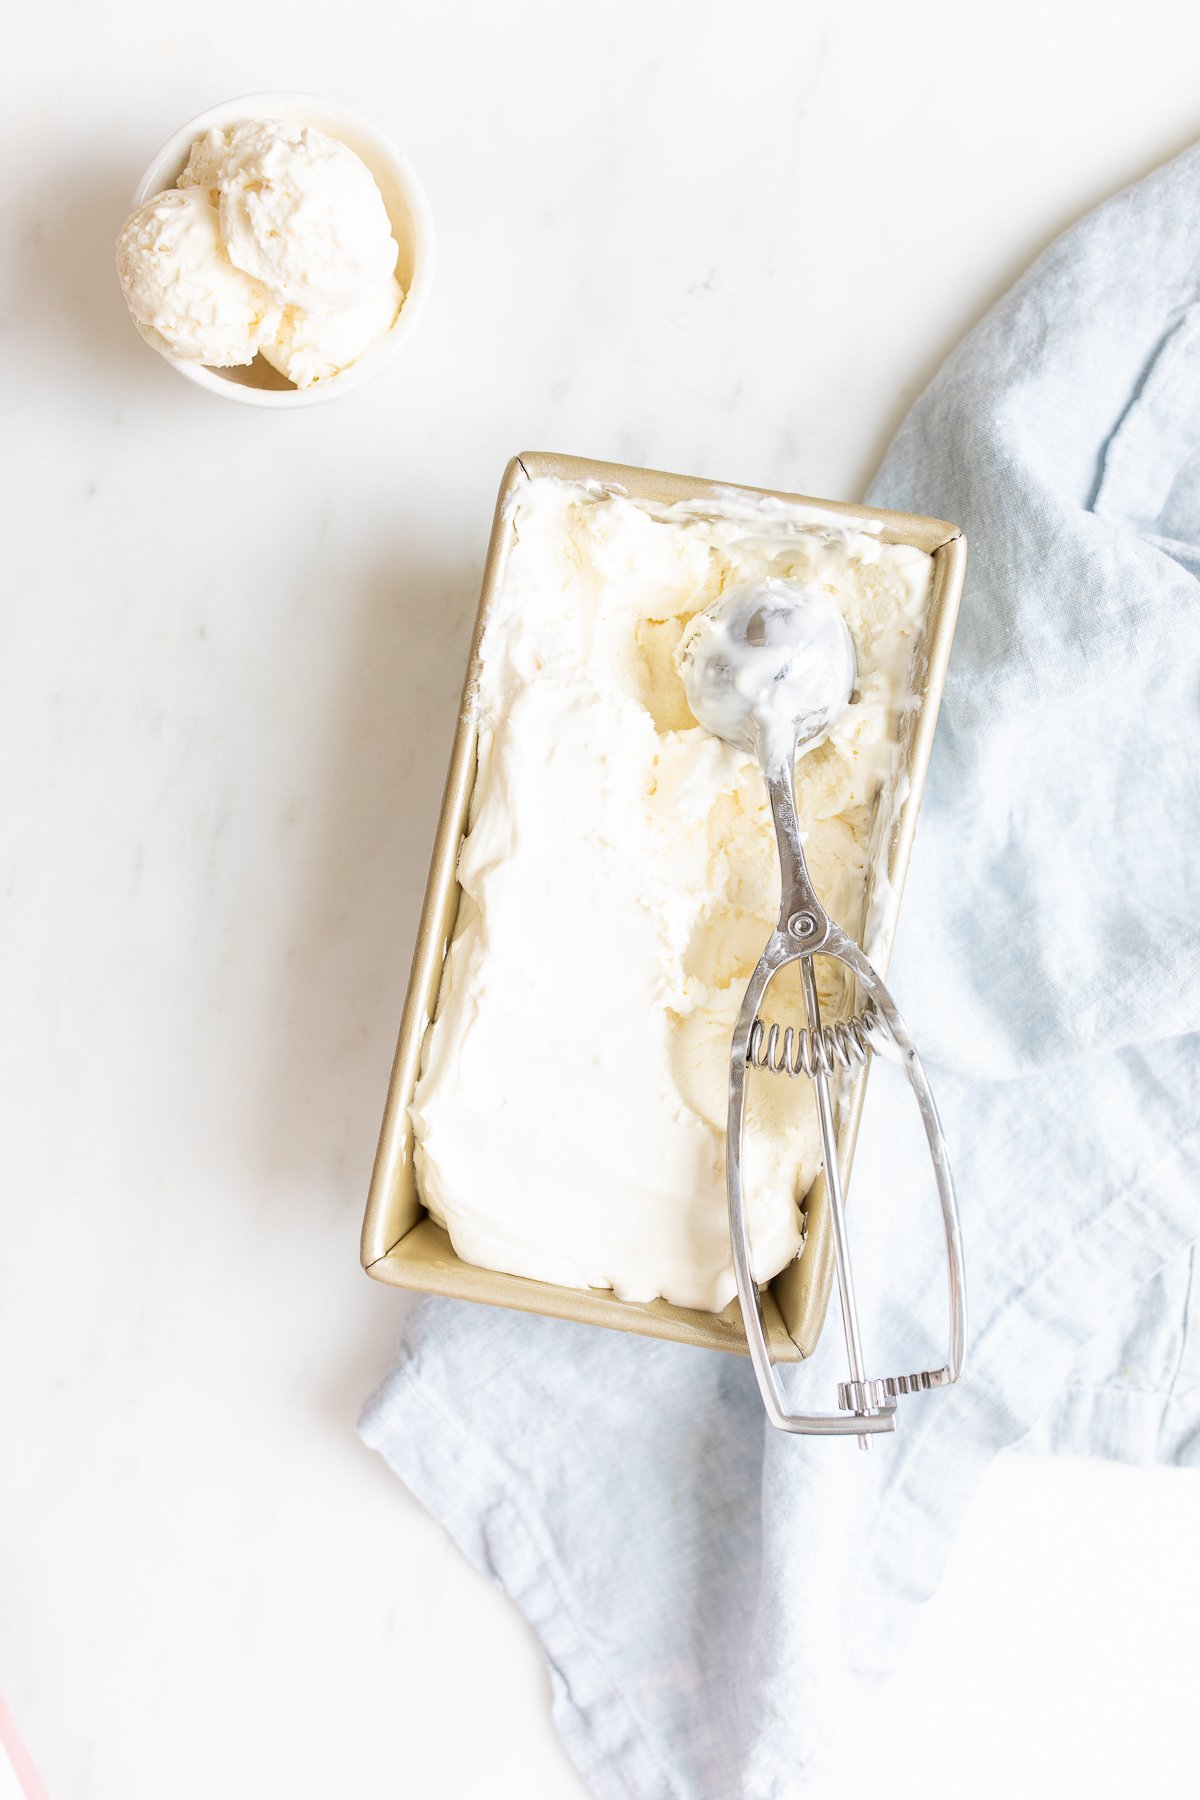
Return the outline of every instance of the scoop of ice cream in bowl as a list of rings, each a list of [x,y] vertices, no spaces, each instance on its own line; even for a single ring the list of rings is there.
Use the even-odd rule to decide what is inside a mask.
[[[263,93],[224,103],[189,122],[164,145],[142,178],[116,246],[117,272],[132,318],[142,336],[187,378],[225,397],[278,408],[330,399],[360,385],[384,367],[415,327],[432,279],[434,248],[429,208],[415,172],[388,138],[357,115],[310,96]]]

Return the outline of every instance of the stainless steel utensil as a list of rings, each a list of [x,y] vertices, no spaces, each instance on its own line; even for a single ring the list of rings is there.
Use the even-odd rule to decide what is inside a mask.
[[[853,646],[841,615],[824,593],[772,579],[728,590],[691,622],[680,643],[679,662],[692,711],[706,730],[757,755],[764,772],[780,856],[781,896],[778,922],[750,979],[732,1038],[727,1133],[727,1191],[733,1259],[745,1330],[765,1407],[773,1425],[793,1433],[856,1436],[865,1449],[872,1434],[894,1430],[898,1396],[950,1384],[961,1376],[966,1338],[965,1276],[956,1195],[941,1121],[923,1066],[887,988],[859,947],[825,912],[809,878],[797,819],[794,768],[797,753],[818,743],[848,703],[856,676]],[[949,1351],[945,1365],[900,1376],[868,1377],[860,1335],[837,1150],[832,1075],[866,1059],[876,1049],[899,1059],[917,1100],[935,1173],[947,1253],[949,1301]],[[746,1074],[751,1066],[786,1078],[804,1074],[814,1082],[849,1374],[838,1390],[837,1412],[790,1413],[770,1353],[761,1301],[752,1270],[742,1174]],[[813,958],[820,953],[848,966],[867,999],[853,1019],[829,1026],[822,1025]],[[764,1025],[758,1013],[769,983],[785,966],[799,961],[807,1024],[799,1031]]]

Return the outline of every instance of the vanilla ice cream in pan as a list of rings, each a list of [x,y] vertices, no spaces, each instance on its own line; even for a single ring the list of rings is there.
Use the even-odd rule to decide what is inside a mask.
[[[558,456],[524,455],[510,465],[501,488],[464,698],[365,1221],[362,1258],[371,1275],[396,1284],[718,1347],[744,1349],[728,1233],[724,1135],[731,1031],[747,980],[778,907],[778,860],[761,774],[753,758],[702,731],[690,713],[674,654],[688,619],[735,582],[778,577],[817,585],[835,597],[853,637],[859,671],[852,702],[826,741],[799,758],[796,781],[814,881],[827,906],[884,966],[905,873],[965,565],[965,542],[951,524]],[[774,1358],[795,1360],[814,1345],[831,1289],[831,1253],[811,1084],[762,1079],[750,1092],[746,1166],[754,1260]],[[838,1145],[847,1175],[865,1087],[865,1069],[843,1083]],[[836,963],[821,964],[823,1012],[836,1018],[852,1008]],[[804,1013],[784,972],[763,1011],[783,1026]]]

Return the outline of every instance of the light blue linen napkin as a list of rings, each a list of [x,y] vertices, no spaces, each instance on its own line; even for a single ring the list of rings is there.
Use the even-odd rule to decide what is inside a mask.
[[[789,1438],[767,1428],[745,1360],[442,1300],[422,1302],[409,1318],[397,1365],[363,1413],[362,1434],[531,1619],[550,1665],[557,1729],[598,1800],[785,1800],[808,1793],[834,1760],[869,1687],[898,1664],[917,1608],[936,1585],[956,1523],[989,1458],[1009,1444],[1200,1464],[1200,1307],[1191,1304],[1200,1180],[1200,147],[1106,204],[1059,240],[957,350],[903,425],[869,497],[876,503],[953,518],[971,539],[971,566],[891,976],[943,1108],[962,1195],[973,1320],[966,1379],[958,1389],[908,1400],[896,1436],[872,1447]],[[929,1187],[908,1098],[876,1070],[853,1190],[852,1233],[873,1373],[914,1366],[935,1350],[943,1287]],[[794,1401],[828,1405],[841,1362],[833,1324],[812,1362],[785,1373]]]

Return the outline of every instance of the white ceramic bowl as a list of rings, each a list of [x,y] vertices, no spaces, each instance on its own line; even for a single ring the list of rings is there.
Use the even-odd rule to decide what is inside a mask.
[[[173,186],[184,169],[193,140],[214,127],[223,129],[252,118],[277,118],[311,125],[344,143],[363,160],[379,186],[399,249],[395,273],[407,296],[389,333],[345,371],[303,389],[296,388],[259,356],[250,366],[222,369],[169,357],[163,359],[190,381],[224,398],[277,409],[313,406],[352,391],[376,375],[412,335],[426,303],[434,271],[435,245],[431,211],[415,171],[387,136],[357,113],[316,97],[288,92],[253,94],[216,105],[186,123],[160,149],[141,178],[133,197],[132,207]]]

